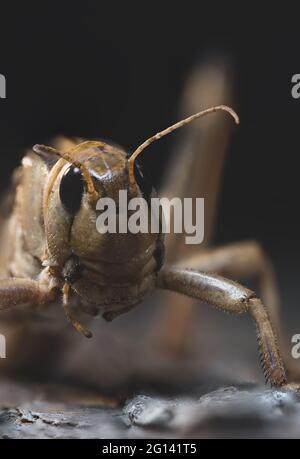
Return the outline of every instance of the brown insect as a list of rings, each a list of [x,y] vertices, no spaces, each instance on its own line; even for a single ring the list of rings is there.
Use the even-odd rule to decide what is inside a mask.
[[[130,156],[119,147],[101,141],[86,141],[76,144],[72,143],[63,149],[37,145],[23,158],[22,167],[17,174],[16,198],[13,211],[6,224],[3,236],[6,242],[2,260],[4,270],[0,284],[0,310],[9,311],[21,304],[25,315],[40,310],[55,309],[62,294],[62,304],[68,319],[75,328],[87,337],[93,336],[75,317],[75,312],[79,310],[91,315],[101,313],[106,320],[111,320],[141,302],[145,295],[154,289],[167,289],[208,303],[235,314],[248,313],[255,322],[265,378],[272,386],[299,389],[293,385],[288,385],[284,367],[275,336],[266,308],[254,292],[233,281],[212,272],[225,273],[229,276],[261,274],[262,288],[268,290],[270,286],[270,275],[268,263],[259,248],[254,244],[240,244],[200,254],[177,266],[163,264],[164,239],[162,234],[119,234],[99,234],[96,228],[97,211],[94,206],[100,197],[107,196],[118,202],[118,192],[122,189],[128,190],[130,197],[146,196],[148,191],[144,186],[143,177],[137,177],[138,169],[134,168],[136,158],[151,143],[205,115],[220,111],[227,111],[238,123],[238,117],[232,109],[226,106],[216,106],[194,115],[170,127],[147,140]]]

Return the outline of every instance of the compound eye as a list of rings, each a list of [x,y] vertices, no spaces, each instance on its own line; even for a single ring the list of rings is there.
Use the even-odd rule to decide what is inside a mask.
[[[146,175],[141,166],[136,161],[134,165],[134,173],[136,182],[142,192],[143,196],[146,200],[150,198],[153,190],[153,187],[150,180]]]
[[[59,193],[61,201],[66,210],[71,214],[75,214],[80,208],[83,194],[84,190],[84,183],[80,169],[72,165],[66,170],[61,180]]]

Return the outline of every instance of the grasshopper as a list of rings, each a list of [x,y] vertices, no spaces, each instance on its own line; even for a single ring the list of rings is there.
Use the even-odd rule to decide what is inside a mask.
[[[37,145],[23,157],[21,168],[15,173],[15,196],[13,210],[6,222],[2,237],[5,242],[2,257],[2,270],[0,284],[0,311],[10,320],[16,310],[28,319],[32,315],[57,308],[58,303],[62,304],[66,317],[76,330],[89,338],[93,336],[76,316],[77,311],[93,316],[101,313],[104,319],[109,321],[140,303],[146,294],[156,289],[169,290],[212,305],[234,314],[248,313],[255,322],[258,342],[265,379],[272,386],[299,390],[299,386],[288,383],[283,361],[266,307],[253,291],[230,279],[237,276],[259,276],[261,286],[266,298],[274,300],[271,270],[266,257],[256,243],[241,243],[196,254],[179,263],[172,264],[164,263],[165,242],[162,233],[130,234],[100,234],[96,229],[96,203],[100,197],[107,196],[117,201],[119,190],[127,190],[130,197],[142,197],[149,198],[151,191],[136,163],[137,158],[149,145],[176,130],[193,122],[199,118],[219,111],[228,112],[238,124],[237,114],[229,106],[219,105],[197,113],[171,126],[146,140],[130,155],[120,147],[103,141],[76,141],[65,142],[62,148]],[[167,248],[171,253],[170,242]]]

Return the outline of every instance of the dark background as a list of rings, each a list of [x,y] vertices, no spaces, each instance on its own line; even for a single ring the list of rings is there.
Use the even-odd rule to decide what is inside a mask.
[[[29,3],[19,4],[9,11],[1,6],[0,72],[7,78],[7,100],[0,100],[0,142],[1,160],[0,177],[1,189],[6,186],[12,170],[20,161],[24,147],[43,142],[55,134],[109,138],[131,150],[149,135],[176,120],[179,96],[189,68],[209,53],[225,56],[232,66],[235,77],[236,108],[241,118],[240,128],[234,130],[226,164],[215,240],[220,243],[238,239],[255,238],[263,242],[275,262],[284,300],[296,310],[300,296],[297,289],[298,281],[299,228],[298,209],[299,177],[298,160],[300,145],[299,125],[300,101],[291,97],[291,76],[300,72],[300,37],[296,11],[291,8],[263,11],[258,5],[238,8],[227,2],[181,2],[178,6],[173,2],[86,2],[41,2],[30,9]],[[157,144],[145,161],[155,182],[159,183],[163,167],[174,142],[174,137]]]

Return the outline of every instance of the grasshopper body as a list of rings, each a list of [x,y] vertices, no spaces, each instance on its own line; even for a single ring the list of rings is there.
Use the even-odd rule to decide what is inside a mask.
[[[191,116],[148,139],[130,157],[121,148],[99,141],[87,141],[56,148],[37,145],[24,158],[18,174],[14,206],[3,232],[5,248],[2,257],[5,268],[0,284],[0,310],[6,310],[8,317],[14,306],[20,306],[26,314],[58,309],[56,304],[62,302],[67,317],[76,329],[88,337],[93,336],[75,317],[78,311],[93,315],[101,313],[106,320],[111,320],[141,302],[145,294],[156,288],[170,290],[213,305],[235,314],[248,313],[255,321],[265,379],[273,385],[286,387],[287,381],[283,363],[267,310],[254,292],[231,280],[221,276],[221,274],[259,277],[268,302],[273,291],[273,286],[268,262],[258,245],[253,243],[242,243],[198,254],[176,266],[163,265],[164,242],[162,234],[149,231],[144,233],[121,232],[100,234],[96,226],[98,198],[109,197],[118,205],[119,190],[127,190],[130,197],[143,197],[149,200],[149,190],[142,176],[138,178],[139,170],[134,168],[136,157],[151,143],[204,115],[220,110],[229,112],[238,122],[237,115],[227,106],[218,106]]]

